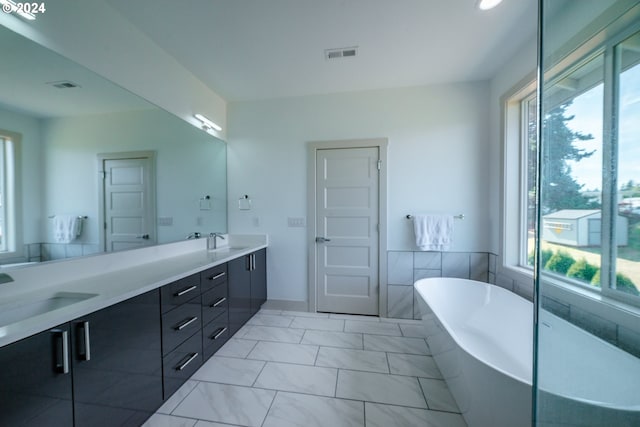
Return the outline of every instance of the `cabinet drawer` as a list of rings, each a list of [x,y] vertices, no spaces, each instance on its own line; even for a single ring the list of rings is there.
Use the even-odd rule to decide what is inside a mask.
[[[206,360],[216,352],[230,337],[230,332],[228,326],[228,322],[227,313],[224,313],[204,327],[202,333],[204,358]]]
[[[194,334],[200,330],[202,326],[201,315],[201,309],[200,296],[182,305],[162,315],[162,322],[163,354],[167,354]]]
[[[194,335],[163,358],[164,386],[164,398],[166,399],[178,389],[203,363],[202,346],[201,334],[199,333]]]
[[[206,292],[202,296],[202,312],[203,324],[207,324],[220,315],[228,310],[228,293],[226,283],[225,285],[216,287]]]
[[[203,271],[200,274],[200,279],[204,290],[210,289],[227,282],[227,266],[225,262],[225,264],[219,265]]]
[[[200,274],[196,274],[189,276],[169,284],[162,287],[161,296],[162,308],[162,312],[165,313],[199,295],[201,291]]]

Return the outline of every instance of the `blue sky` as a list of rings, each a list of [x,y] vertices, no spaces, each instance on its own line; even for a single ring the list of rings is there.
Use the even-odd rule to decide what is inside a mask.
[[[602,153],[602,119],[603,87],[600,85],[577,97],[567,110],[567,114],[576,116],[568,125],[572,130],[593,135],[594,139],[582,142],[577,142],[576,146],[590,151],[596,149],[593,155],[578,162],[570,162],[574,177],[579,183],[584,184],[584,189],[601,189]],[[619,184],[625,183],[632,180],[640,184],[640,65],[637,65],[622,73],[620,81],[620,112],[618,180]]]

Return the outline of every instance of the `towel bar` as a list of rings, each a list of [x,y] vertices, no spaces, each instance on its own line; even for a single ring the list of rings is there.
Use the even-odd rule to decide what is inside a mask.
[[[459,219],[464,219],[465,217],[465,215],[463,214],[457,214],[459,215],[455,215],[454,218]],[[411,219],[414,217],[410,214],[407,214],[406,217],[407,219]]]
[[[88,219],[88,216],[84,215],[86,216],[78,216],[78,219]],[[55,218],[55,215],[52,215],[48,216],[49,219],[51,219]]]

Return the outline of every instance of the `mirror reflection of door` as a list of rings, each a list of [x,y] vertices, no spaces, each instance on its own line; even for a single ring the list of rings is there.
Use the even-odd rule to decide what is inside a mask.
[[[155,186],[154,155],[151,151],[144,153],[128,153],[101,155],[102,161],[102,200],[104,220],[103,239],[105,252],[137,248],[155,244],[156,240]]]

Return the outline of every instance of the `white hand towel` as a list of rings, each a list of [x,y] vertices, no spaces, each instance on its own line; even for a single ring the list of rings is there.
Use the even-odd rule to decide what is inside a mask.
[[[448,251],[452,242],[453,226],[453,215],[414,215],[414,229],[416,240],[416,246],[424,251]]]
[[[53,220],[54,222],[54,238],[56,243],[70,243],[81,234],[81,221],[77,215],[56,215]]]

